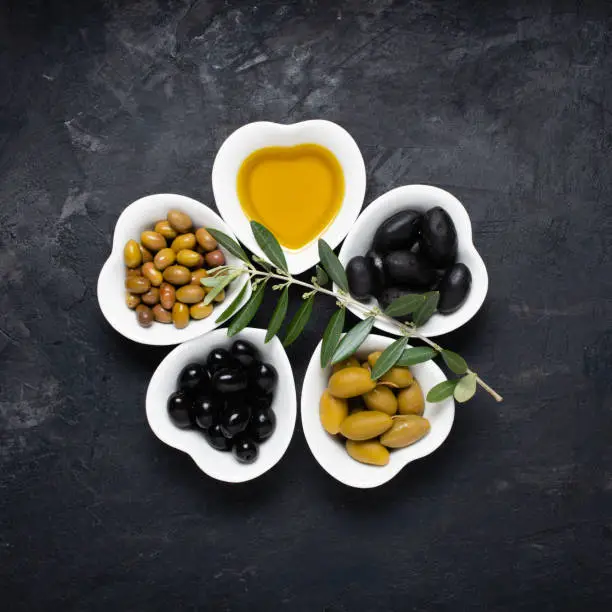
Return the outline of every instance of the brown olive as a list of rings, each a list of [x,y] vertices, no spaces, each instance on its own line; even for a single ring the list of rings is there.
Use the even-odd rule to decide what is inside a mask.
[[[210,252],[205,255],[205,260],[206,264],[209,268],[213,268],[225,265],[226,262],[225,257],[221,250],[217,249]]]
[[[129,277],[142,276],[142,271],[141,267],[137,267],[135,268],[126,268],[126,277]]]
[[[195,235],[192,233],[187,233],[178,236],[172,241],[171,248],[177,253],[185,249],[194,249],[196,242]]]
[[[135,268],[141,265],[142,261],[142,255],[138,243],[134,240],[128,240],[124,248],[124,259],[125,265],[129,268]]]
[[[183,249],[177,253],[176,258],[179,264],[192,268],[201,268],[204,262],[204,257],[200,254],[190,249]]]
[[[175,285],[183,285],[189,283],[191,279],[191,273],[188,268],[178,265],[172,265],[165,269],[163,273],[163,277],[166,281]]]
[[[139,246],[141,253],[142,257],[142,261],[143,263],[147,263],[153,261],[153,256],[151,252],[141,244]]]
[[[321,423],[323,427],[329,434],[334,435],[339,433],[341,424],[348,415],[348,400],[337,398],[330,394],[326,389],[321,396],[319,407],[319,414]]]
[[[196,320],[200,320],[206,318],[212,314],[213,310],[213,305],[211,304],[205,305],[203,301],[202,301],[191,306],[189,310],[191,317]]]
[[[176,294],[176,299],[181,302],[187,304],[195,304],[203,300],[205,295],[204,289],[195,285],[188,284],[177,289]]]
[[[184,328],[188,325],[190,316],[189,307],[185,304],[176,301],[172,309],[172,319],[174,326],[178,329]]]
[[[157,252],[154,258],[155,267],[161,271],[165,270],[167,267],[175,263],[176,257],[176,253],[170,248],[165,248]]]
[[[209,252],[213,251],[217,249],[218,243],[210,233],[204,228],[199,228],[195,233],[197,241],[204,251]]]
[[[350,367],[359,367],[359,361],[354,357],[350,357],[346,359],[337,363],[332,366],[332,372],[335,373],[343,369]]]
[[[160,298],[159,293],[159,289],[156,287],[151,287],[148,292],[142,294],[141,298],[143,303],[147,305],[152,306],[159,303]]]
[[[204,278],[208,277],[208,273],[206,269],[201,268],[191,273],[191,284],[202,286],[201,283],[201,279]]]
[[[400,390],[397,396],[398,402],[398,412],[403,415],[411,414],[422,415],[424,411],[424,397],[420,385],[415,379],[412,384],[408,387]]]
[[[152,310],[153,314],[156,321],[162,323],[172,323],[172,313],[161,306],[161,304],[156,304]]]
[[[363,399],[367,407],[371,410],[377,410],[392,416],[397,412],[398,405],[398,401],[394,393],[388,387],[381,385],[377,385],[373,390],[363,395]]]
[[[177,235],[176,231],[170,224],[167,220],[160,220],[155,224],[154,231],[160,234],[168,240],[173,240]]]
[[[392,448],[402,448],[410,445],[416,442],[426,435],[430,430],[430,424],[428,420],[418,415],[403,415],[394,417],[392,427],[381,436],[380,441],[383,445]]]
[[[125,288],[130,292],[136,294],[141,294],[145,293],[150,289],[151,283],[147,278],[141,276],[139,277],[130,277],[126,279],[125,284]]]
[[[141,302],[141,298],[137,295],[127,292],[126,293],[126,305],[131,309],[135,309]]]
[[[191,218],[185,213],[175,209],[171,209],[167,215],[167,219],[172,228],[174,228],[177,232],[182,233],[188,232],[192,228],[193,224]]]
[[[359,396],[375,388],[376,382],[372,380],[368,371],[360,367],[347,367],[333,374],[329,380],[328,389],[333,396],[340,398],[347,398]]]
[[[176,291],[173,285],[165,282],[160,286],[160,302],[162,307],[167,310],[171,310],[176,300]]]
[[[149,307],[143,304],[141,304],[136,307],[137,320],[139,324],[143,327],[150,327],[152,324],[154,319],[152,311]]]
[[[143,246],[151,251],[159,251],[167,246],[166,239],[160,234],[156,232],[152,231],[143,231],[141,234],[141,242]]]
[[[390,455],[389,451],[381,443],[376,440],[357,441],[351,440],[346,440],[346,451],[352,458],[359,462],[372,465],[383,466],[389,464]]]
[[[344,419],[340,426],[340,433],[345,437],[352,440],[366,440],[374,438],[391,428],[393,424],[393,420],[389,415],[382,412],[368,410],[353,414]]]
[[[161,272],[156,268],[154,262],[148,262],[142,266],[142,273],[144,277],[148,279],[154,287],[159,287],[163,281],[163,276]]]

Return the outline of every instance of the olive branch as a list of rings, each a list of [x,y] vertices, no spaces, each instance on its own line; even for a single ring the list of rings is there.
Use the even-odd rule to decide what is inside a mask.
[[[283,250],[274,235],[263,225],[251,220],[251,228],[256,241],[268,260],[253,255],[252,262],[238,242],[215,228],[206,228],[222,247],[242,261],[245,265],[224,265],[209,271],[209,276],[200,280],[208,289],[207,299],[211,300],[233,280],[246,274],[248,278],[238,295],[215,322],[222,323],[229,320],[228,335],[234,336],[249,324],[261,305],[266,288],[270,283],[272,290],[281,293],[270,320],[265,340],[269,342],[280,331],[287,313],[290,287],[298,287],[306,289],[301,296],[303,302],[287,326],[283,342],[286,347],[296,340],[304,329],[311,315],[315,298],[320,294],[333,298],[338,308],[331,317],[323,335],[321,351],[321,367],[343,361],[355,353],[370,333],[376,320],[385,321],[396,329],[401,336],[384,350],[372,369],[372,379],[378,379],[394,366],[412,366],[440,356],[450,371],[458,376],[433,386],[426,396],[429,402],[438,402],[452,396],[459,402],[465,402],[473,396],[478,385],[499,402],[504,399],[474,372],[460,355],[447,349],[419,333],[418,329],[436,312],[439,296],[437,291],[398,297],[383,310],[378,307],[370,307],[356,300],[350,295],[345,270],[330,246],[322,238],[318,242],[320,262],[310,283],[296,279],[289,273]],[[365,318],[342,336],[347,306],[359,310]],[[409,338],[417,338],[428,346],[407,347]],[[252,293],[246,304],[242,305],[249,281],[252,286]],[[331,281],[336,284],[337,290],[325,288]],[[413,320],[400,321],[393,317],[408,317]]]

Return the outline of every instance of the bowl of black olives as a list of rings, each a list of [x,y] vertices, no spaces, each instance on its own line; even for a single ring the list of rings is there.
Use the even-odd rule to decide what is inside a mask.
[[[439,292],[437,312],[418,329],[421,334],[431,337],[448,333],[459,328],[472,318],[483,304],[488,288],[488,275],[485,265],[472,240],[472,226],[468,213],[459,200],[445,190],[430,185],[408,185],[393,189],[373,201],[361,214],[344,241],[339,258],[346,270],[351,296],[369,306],[378,306],[383,310],[396,298],[412,293]],[[398,336],[398,329],[392,323],[377,319],[375,327]],[[358,317],[363,318],[363,311],[349,305],[349,309]],[[410,317],[401,317],[402,322]]]
[[[147,419],[154,433],[161,441],[190,455],[200,469],[213,478],[228,482],[242,482],[258,477],[276,464],[285,453],[294,431],[297,408],[295,385],[291,365],[278,337],[265,344],[266,330],[247,328],[235,337],[229,339],[226,329],[219,329],[178,346],[162,361],[151,379],[146,396]]]

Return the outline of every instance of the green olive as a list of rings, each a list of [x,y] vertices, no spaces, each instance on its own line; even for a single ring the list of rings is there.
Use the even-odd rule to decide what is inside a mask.
[[[381,444],[376,440],[357,441],[351,440],[346,440],[346,452],[354,459],[362,463],[379,466],[383,466],[389,464],[390,455],[389,451]]]
[[[134,309],[141,303],[141,298],[137,295],[131,294],[133,293],[126,292],[126,304],[129,308],[133,310]]]
[[[218,243],[210,233],[204,228],[200,228],[195,232],[197,242],[201,246],[204,251],[208,252],[213,251],[217,249]]]
[[[418,382],[416,380],[408,387],[400,390],[397,396],[398,404],[398,412],[403,415],[414,414],[423,416],[424,410],[424,399],[422,391]]]
[[[167,247],[166,239],[160,234],[156,232],[152,231],[143,231],[141,234],[141,242],[143,246],[151,251],[158,251]]]
[[[220,303],[224,301],[226,297],[226,294],[224,289],[217,294],[213,300],[216,303]]]
[[[141,265],[142,261],[142,255],[138,243],[134,240],[128,240],[124,248],[124,259],[125,265],[129,268],[135,268]]]
[[[177,253],[176,258],[179,264],[192,268],[201,268],[204,263],[204,257],[200,254],[190,249],[183,249]]]
[[[139,277],[128,277],[125,281],[125,288],[130,292],[136,294],[143,294],[147,292],[150,288],[151,284],[147,278],[141,276]]]
[[[339,398],[347,398],[359,396],[375,388],[376,382],[372,380],[368,371],[360,367],[347,367],[333,374],[329,380],[328,387],[331,394]]]
[[[188,268],[178,265],[172,265],[165,269],[163,273],[163,277],[166,281],[175,285],[183,285],[189,283],[191,279],[191,273]]]
[[[195,235],[192,233],[188,233],[177,236],[173,241],[171,245],[172,250],[173,250],[177,253],[185,249],[192,249],[195,247],[196,241]]]
[[[416,442],[425,436],[430,430],[430,424],[428,420],[418,415],[403,415],[394,417],[392,427],[381,436],[380,441],[383,445],[392,448],[402,448],[410,445]]]
[[[156,287],[151,287],[148,292],[142,294],[141,299],[143,303],[149,306],[152,306],[159,303],[160,299],[159,293],[159,289]]]
[[[137,321],[141,326],[146,328],[151,326],[154,319],[152,311],[149,307],[143,304],[141,304],[136,307]]]
[[[363,395],[363,399],[367,407],[371,410],[377,410],[391,416],[397,412],[398,404],[398,400],[392,391],[388,387],[381,385],[377,385],[373,390]]]
[[[162,307],[167,310],[171,310],[176,300],[176,291],[173,285],[165,282],[160,286],[160,302]]]
[[[183,329],[188,325],[190,316],[189,307],[185,304],[176,301],[172,309],[172,321],[174,325],[177,329]]]
[[[155,224],[154,231],[160,234],[168,240],[173,240],[178,235],[176,230],[170,225],[169,221],[165,220],[160,220]]]
[[[154,262],[148,262],[142,266],[142,273],[144,277],[148,279],[154,287],[159,287],[163,281],[163,276],[161,272],[156,268]]]
[[[380,379],[380,382],[384,383],[388,383],[393,386],[398,388],[402,388],[410,386],[414,379],[410,369],[406,367],[396,366],[387,371]]]
[[[202,301],[204,299],[205,293],[203,287],[191,284],[187,284],[177,289],[176,294],[176,299],[181,302],[187,304],[195,304]]]
[[[201,320],[208,317],[212,314],[214,308],[212,304],[205,305],[203,301],[201,301],[191,306],[189,310],[191,318],[195,320]]]
[[[167,219],[172,228],[173,228],[179,233],[183,233],[187,232],[192,228],[193,224],[191,218],[185,213],[178,210],[174,209],[169,211],[167,215]]]
[[[393,424],[392,418],[388,415],[382,412],[366,410],[368,411],[359,412],[349,416],[341,423],[340,429],[340,433],[350,440],[366,440],[374,438],[388,430]]]
[[[142,261],[143,263],[147,263],[153,261],[153,256],[151,252],[141,244],[140,243],[139,247],[142,257]]]
[[[332,372],[335,373],[343,369],[350,367],[359,367],[359,361],[354,357],[350,357],[346,359],[337,363],[332,366]]]
[[[137,267],[135,268],[126,268],[126,277],[141,276],[142,276],[142,271],[141,267]]]
[[[158,304],[153,307],[152,311],[155,319],[158,322],[167,324],[172,322],[172,313],[161,306],[161,304]]]
[[[341,424],[348,415],[348,400],[335,397],[326,389],[321,396],[319,407],[319,414],[321,423],[323,427],[329,434],[334,435],[339,433]]]
[[[176,253],[170,248],[164,248],[157,252],[154,258],[155,267],[161,271],[165,270],[167,267],[174,264],[176,259]]]
[[[202,268],[201,268],[193,272],[192,271],[191,280],[191,284],[202,286],[201,283],[201,279],[204,278],[208,277],[208,273],[206,269]]]
[[[382,353],[382,351],[376,351],[371,353],[370,353],[367,358],[368,364],[369,362],[370,367],[373,367]]]

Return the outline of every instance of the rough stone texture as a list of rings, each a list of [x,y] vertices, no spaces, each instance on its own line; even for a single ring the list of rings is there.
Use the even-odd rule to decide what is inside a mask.
[[[247,2],[148,0],[65,1],[7,0],[0,10],[0,394],[0,587],[3,609],[14,611],[319,610],[331,612],[390,610],[603,610],[612,606],[612,335],[611,26],[610,2],[544,1],[472,2],[468,0]],[[472,215],[476,242],[490,269],[491,285],[486,305],[473,323],[444,340],[506,396],[501,406],[483,394],[459,409],[451,437],[435,455],[408,467],[389,485],[373,491],[350,490],[328,477],[310,456],[299,423],[287,455],[270,473],[250,484],[227,487],[203,476],[189,458],[161,444],[147,428],[143,402],[148,378],[167,350],[138,346],[117,335],[100,316],[95,295],[96,277],[109,249],[114,224],[122,208],[143,194],[165,191],[187,194],[214,206],[209,175],[216,150],[232,129],[259,118],[288,123],[318,116],[339,122],[354,134],[369,169],[367,201],[399,184],[422,182],[440,185],[460,197]],[[332,310],[323,301],[304,336],[289,349],[299,389],[308,359]],[[272,304],[254,321],[265,326]]]

